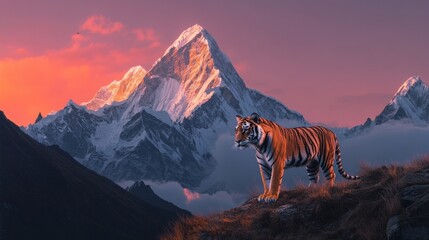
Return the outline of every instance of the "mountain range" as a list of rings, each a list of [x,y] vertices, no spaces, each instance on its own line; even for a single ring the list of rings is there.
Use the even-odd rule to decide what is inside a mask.
[[[361,125],[356,126],[348,130],[345,134],[347,137],[356,136],[361,134],[367,132],[374,127],[389,122],[398,122],[420,126],[428,126],[429,122],[429,88],[418,75],[408,79],[401,85],[390,101],[385,107],[380,114],[376,116],[374,120],[368,119]]]
[[[157,239],[167,226],[180,216],[190,214],[159,198],[147,188],[137,196],[135,192],[141,185],[135,186],[128,192],[108,179],[99,175],[83,166],[58,146],[46,146],[36,141],[23,132],[0,111],[0,239],[142,239]]]
[[[191,214],[160,198],[141,180],[168,181],[177,181],[184,187],[192,189],[198,186],[212,173],[218,161],[211,152],[220,135],[232,134],[235,124],[235,114],[247,115],[253,112],[288,126],[309,125],[301,114],[288,108],[276,100],[246,86],[228,58],[220,49],[213,37],[201,26],[195,25],[182,33],[148,71],[139,66],[132,67],[122,78],[102,87],[89,102],[78,104],[70,100],[64,108],[45,117],[39,114],[34,124],[20,129],[6,118],[0,110],[0,149],[1,237],[5,239],[91,239],[95,238],[118,239],[156,238],[171,221],[182,215]],[[420,77],[411,77],[400,87],[391,100],[374,120],[368,118],[365,123],[347,130],[344,134],[348,137],[364,134],[383,124],[398,122],[420,126],[429,126],[429,88]],[[118,182],[130,180],[136,182],[125,190],[114,184],[111,180]],[[203,191],[212,193],[224,189],[222,182],[218,182]]]
[[[155,63],[149,72],[138,66],[130,69],[122,79],[100,89],[91,101],[78,105],[71,100],[63,109],[40,120],[36,123],[28,126],[25,131],[36,140],[47,145],[58,145],[87,167],[115,181],[146,179],[160,181],[176,181],[185,187],[196,187],[212,172],[217,162],[210,152],[218,136],[223,133],[232,133],[235,125],[236,114],[247,115],[253,112],[258,112],[263,116],[278,121],[286,121],[300,125],[307,125],[302,115],[289,109],[281,103],[254,90],[247,88],[243,81],[234,68],[230,60],[220,49],[213,37],[202,26],[196,25],[184,31]]]
[[[155,63],[148,72],[140,66],[132,67],[121,79],[101,88],[90,101],[78,105],[71,100],[63,109],[42,119],[38,117],[37,122],[28,126],[24,131],[38,141],[47,145],[58,145],[85,166],[117,182],[131,180],[177,181],[184,187],[195,188],[212,173],[218,160],[214,159],[212,152],[214,144],[220,135],[227,133],[232,134],[236,114],[245,115],[256,112],[265,117],[289,126],[309,125],[301,114],[291,110],[276,100],[247,87],[228,58],[220,49],[213,37],[202,26],[196,25],[184,31]],[[364,124],[345,130],[344,135],[350,137],[362,134],[376,126],[387,122],[398,121],[419,125],[426,125],[429,121],[429,95],[428,86],[418,77],[412,77],[405,82],[380,114],[374,120],[368,119]]]

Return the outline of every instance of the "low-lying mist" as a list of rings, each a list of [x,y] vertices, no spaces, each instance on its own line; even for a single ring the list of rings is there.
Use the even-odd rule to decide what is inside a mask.
[[[159,196],[197,215],[203,215],[218,212],[232,208],[241,204],[252,196],[256,196],[262,192],[262,185],[258,167],[255,157],[255,150],[251,148],[242,150],[234,147],[233,134],[221,134],[215,144],[212,153],[218,162],[215,171],[203,182],[199,188],[191,190],[182,188],[179,183],[173,182],[163,183],[147,182]],[[385,164],[401,164],[412,160],[418,157],[429,154],[429,128],[424,128],[396,123],[377,126],[369,132],[356,137],[350,138],[339,137],[344,169],[351,175],[357,175],[362,164],[377,166]],[[292,188],[299,184],[308,184],[305,167],[297,168],[286,169],[282,185],[283,189]],[[340,176],[335,165],[337,181],[347,181]],[[324,177],[321,173],[320,184],[324,183]]]
[[[421,156],[429,154],[429,128],[420,127],[398,123],[387,123],[374,127],[370,132],[354,137],[347,139],[340,139],[343,161],[347,167],[348,166],[352,169],[357,169],[361,163],[365,163],[374,166],[393,163],[400,164],[410,161]]]

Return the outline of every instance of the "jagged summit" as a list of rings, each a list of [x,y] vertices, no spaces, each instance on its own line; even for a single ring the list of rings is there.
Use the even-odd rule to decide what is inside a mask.
[[[389,120],[405,120],[417,125],[429,123],[429,88],[423,81],[420,77],[411,77],[403,83],[387,106],[384,109],[375,119],[376,126]]]
[[[42,118],[43,120],[43,117],[40,111],[34,123],[36,123],[40,121]]]
[[[67,106],[70,106],[79,107],[79,105],[75,103],[72,99],[69,99],[67,103]]]
[[[121,80],[116,80],[108,85],[101,88],[90,101],[81,104],[91,110],[97,110],[101,108],[114,102],[120,102],[125,100],[129,98],[129,97],[143,80],[144,76],[147,72],[142,66],[134,66],[127,71]]]
[[[221,51],[216,42],[206,30],[199,25],[195,25],[183,32],[173,43],[167,50],[164,56],[158,60],[152,68],[146,75],[144,79],[144,83],[136,90],[137,94],[133,95],[130,101],[134,103],[133,112],[141,111],[142,107],[148,107],[158,111],[166,111],[174,122],[180,122],[192,115],[195,110],[218,94],[226,90],[230,100],[234,101],[238,110],[240,103],[237,99],[242,99],[243,105],[251,100],[244,83],[225,54]]]
[[[62,110],[29,127],[26,132],[39,141],[49,145],[56,144],[68,152],[86,166],[116,181],[133,180],[177,181],[185,187],[195,187],[200,185],[201,181],[213,171],[216,161],[211,152],[216,140],[225,133],[230,133],[236,123],[235,118],[237,114],[245,115],[256,112],[269,119],[295,125],[306,125],[302,115],[289,109],[279,102],[252,89],[248,89],[228,58],[220,49],[213,37],[199,25],[195,25],[182,33],[173,43],[165,55],[160,58],[147,73],[140,67],[132,67],[121,81],[116,81],[100,89],[92,100],[79,108],[67,106]],[[114,101],[121,101],[120,104],[110,104]],[[86,111],[92,109],[97,111]]]
[[[411,77],[404,82],[398,90],[394,96],[394,98],[397,96],[404,96],[410,91],[417,91],[421,92],[428,91],[428,87],[419,76],[413,76],[415,77]]]
[[[200,25],[196,24],[182,32],[180,36],[175,40],[165,52],[162,58],[158,59],[155,63],[154,66],[158,64],[163,58],[167,58],[176,52],[180,51],[184,52],[188,52],[191,48],[195,48],[194,54],[203,55],[206,49],[209,51],[210,55],[215,61],[216,65],[220,65],[231,64],[229,59],[220,49],[216,41],[207,30]],[[199,52],[199,48],[204,51]]]
[[[364,124],[353,127],[346,134],[346,136],[350,136],[357,135],[368,130],[374,126],[382,124],[391,121],[400,121],[419,126],[427,126],[429,123],[429,87],[418,75],[407,79],[398,89],[390,101],[379,115],[372,122],[369,118]]]
[[[195,24],[195,25],[187,29],[181,33],[181,34],[166,51],[165,54],[166,54],[173,48],[179,49],[188,43],[192,40],[199,34],[201,33],[206,35],[207,36],[209,35],[207,31],[201,26],[197,24]]]

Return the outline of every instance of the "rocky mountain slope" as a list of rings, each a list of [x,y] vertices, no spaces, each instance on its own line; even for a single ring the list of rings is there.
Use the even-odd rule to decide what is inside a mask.
[[[360,174],[361,180],[354,182],[342,182],[331,188],[325,186],[299,187],[295,189],[281,192],[279,200],[275,203],[258,203],[256,197],[252,198],[241,206],[209,217],[194,217],[182,219],[172,226],[162,239],[386,239],[393,240],[416,239],[429,239],[429,184],[429,157],[405,166],[397,166],[393,165],[374,168],[364,168]]]
[[[101,88],[96,94],[89,102],[85,102],[80,105],[85,106],[87,109],[94,110],[98,110],[106,105],[110,105],[114,102],[120,102],[126,100],[136,89],[147,72],[140,66],[135,66],[130,69],[123,77],[122,79],[118,81],[116,80],[108,85]]]
[[[4,113],[0,110],[0,218],[1,222],[0,239],[103,239],[156,239],[168,224],[182,214],[169,207],[153,205],[134,196],[106,178],[101,176],[81,165],[68,154],[56,146],[47,147],[31,138],[5,117]],[[156,198],[150,193],[146,193],[146,198]]]
[[[101,89],[93,100],[83,106],[70,101],[65,108],[52,115],[46,117],[26,129],[27,133],[38,141],[48,145],[56,144],[68,152],[80,162],[89,168],[115,181],[145,179],[167,181],[177,181],[186,187],[195,187],[213,171],[217,161],[212,157],[211,150],[215,141],[222,133],[231,132],[235,124],[235,114],[247,115],[253,112],[259,112],[262,116],[279,121],[289,121],[299,125],[307,124],[302,115],[287,108],[277,101],[247,87],[234,68],[231,62],[221,50],[212,36],[202,26],[196,25],[184,31],[146,74],[141,68],[138,72],[134,67],[131,71],[136,74],[126,74],[119,85],[132,78],[131,83],[136,86],[127,99],[120,102],[114,102],[117,95],[110,85]],[[97,107],[89,107],[97,111],[88,110],[89,105]]]
[[[408,79],[398,90],[392,99],[389,103],[380,114],[375,119],[375,124],[381,124],[387,121],[392,120],[399,120],[406,119],[412,121],[413,123],[420,124],[420,123],[425,124],[429,123],[429,87],[425,84],[421,78],[417,76]]]
[[[153,191],[149,185],[147,185],[142,181],[138,181],[131,185],[132,186],[126,188],[126,190],[147,203],[148,203],[152,205],[175,213],[176,215],[181,216],[191,216],[191,213],[178,207],[171,203],[161,198],[153,192]]]
[[[429,87],[425,84],[421,78],[417,76],[418,77],[411,77],[403,83],[394,95],[390,102],[388,103],[380,114],[376,116],[375,121],[368,118],[364,124],[352,128],[344,135],[349,136],[355,136],[367,131],[373,127],[388,122],[399,121],[403,123],[411,124],[419,126],[428,126],[429,122]]]

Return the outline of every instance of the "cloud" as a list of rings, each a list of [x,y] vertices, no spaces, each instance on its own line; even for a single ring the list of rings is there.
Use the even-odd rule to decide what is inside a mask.
[[[224,183],[227,192],[244,197],[241,199],[236,199],[237,202],[241,202],[247,200],[248,197],[255,194],[260,194],[263,188],[258,164],[255,155],[255,150],[251,148],[243,149],[238,149],[233,146],[233,135],[228,133],[220,135],[217,140],[212,151],[213,156],[217,161],[216,169],[202,184],[199,190],[203,191],[220,182]],[[290,168],[285,171],[284,177],[282,185],[284,189],[292,187],[299,183],[307,182],[307,180],[305,168]],[[293,127],[293,123],[288,121],[285,125]]]
[[[214,194],[206,194],[193,192],[188,189],[182,187],[176,182],[166,182],[162,183],[156,182],[145,181],[146,184],[150,185],[153,190],[157,195],[181,208],[186,209],[190,211],[194,214],[201,215],[206,215],[226,210],[234,207],[239,204],[234,200],[234,196],[224,191],[221,191]]]
[[[420,156],[429,154],[429,128],[424,128],[401,124],[385,124],[375,127],[372,132],[361,136],[347,139],[341,138],[340,143],[344,168],[350,174],[357,174],[362,163],[367,163],[373,165],[408,162]],[[255,157],[255,150],[250,148],[242,150],[237,149],[233,147],[233,135],[228,133],[220,135],[217,140],[212,151],[213,156],[217,161],[217,165],[215,171],[204,181],[199,189],[201,191],[208,189],[220,181],[224,183],[227,191],[232,194],[241,194],[245,199],[255,193],[259,193],[262,189],[261,179],[257,163]],[[285,170],[282,186],[283,189],[293,188],[298,184],[307,184],[308,180],[305,167],[300,167],[296,168],[290,168]],[[336,165],[337,181],[345,181],[338,173]],[[293,127],[290,123],[281,123],[282,125]],[[320,178],[322,184],[324,181],[324,177],[321,173]]]
[[[374,166],[378,166],[386,164],[402,164],[425,155],[429,154],[429,128],[419,127],[395,122],[397,123],[387,123],[377,126],[373,129],[369,133],[347,139],[340,139],[343,161],[346,170],[355,173],[362,162]]]
[[[101,34],[105,35],[120,31],[125,26],[120,22],[114,22],[109,19],[108,19],[101,15],[93,15],[95,16],[91,16],[82,24],[81,29],[84,30],[88,30],[89,32]]]
[[[178,182],[155,182],[144,180],[146,184],[149,184],[155,193],[162,198],[182,208],[190,211],[194,214],[201,215],[206,215],[223,211],[236,207],[242,204],[252,196],[262,193],[262,186],[257,163],[255,157],[255,151],[251,149],[241,150],[234,148],[232,143],[233,136],[230,134],[221,134],[216,142],[212,152],[213,156],[218,160],[215,171],[196,189],[192,189],[183,188]],[[299,168],[295,169],[287,169],[285,175],[283,183],[283,189],[292,187],[299,183],[306,181],[306,175],[305,168]],[[227,189],[219,189],[213,193],[206,193],[206,190],[218,184],[221,181]],[[133,182],[123,182],[119,184],[123,187],[129,186]]]
[[[188,210],[195,214],[205,215],[226,210],[240,205],[251,197],[262,193],[262,186],[257,163],[255,157],[255,150],[251,149],[239,150],[233,147],[233,135],[228,133],[220,134],[211,152],[218,162],[215,170],[202,184],[198,189],[191,190],[182,187],[176,182],[161,183],[146,181],[152,188],[156,194],[180,207]],[[357,175],[362,163],[377,166],[385,164],[403,164],[421,156],[429,154],[429,128],[424,128],[401,124],[384,124],[373,129],[370,133],[347,139],[341,138],[340,143],[344,169],[350,174]],[[305,167],[286,169],[282,185],[282,190],[293,188],[300,183],[306,185],[308,181]],[[226,188],[209,195],[203,192],[221,181]],[[336,181],[348,181],[341,177],[335,165]],[[324,175],[320,173],[320,184],[324,183]]]
[[[35,51],[14,46],[6,47],[9,57],[0,58],[0,109],[4,111],[10,119],[19,125],[26,125],[33,122],[40,111],[45,117],[48,113],[62,109],[70,98],[78,103],[87,101],[92,98],[99,88],[123,76],[130,67],[141,65],[146,68],[151,66],[156,59],[164,52],[154,30],[144,31],[147,36],[144,42],[138,41],[133,32],[124,27],[120,34],[105,35],[101,34],[91,34],[86,31],[70,35],[69,43],[60,48]],[[101,29],[119,29],[112,23],[110,28],[105,27]],[[92,22],[87,20],[84,25]],[[31,53],[40,52],[37,54]]]
[[[160,41],[154,29],[148,28],[150,29],[144,29],[140,28],[138,29],[134,29],[133,32],[135,36],[137,41],[144,42],[148,42],[150,47],[153,48],[160,46]]]
[[[190,190],[186,188],[185,189],[184,187],[183,192],[187,200],[187,202],[190,202],[195,200],[200,199],[200,194],[197,192],[193,192]]]

